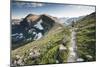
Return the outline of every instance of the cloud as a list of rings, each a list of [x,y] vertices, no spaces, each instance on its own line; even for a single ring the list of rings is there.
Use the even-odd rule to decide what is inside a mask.
[[[32,7],[40,7],[45,5],[42,3],[31,3]]]
[[[45,5],[46,4],[41,3],[29,2],[15,2],[12,4],[18,7],[25,7],[29,8],[36,7],[41,7]]]

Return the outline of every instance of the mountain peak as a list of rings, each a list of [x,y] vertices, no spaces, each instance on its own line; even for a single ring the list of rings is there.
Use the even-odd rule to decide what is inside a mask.
[[[33,22],[39,19],[41,17],[39,15],[33,14],[29,14],[23,19],[30,22]]]

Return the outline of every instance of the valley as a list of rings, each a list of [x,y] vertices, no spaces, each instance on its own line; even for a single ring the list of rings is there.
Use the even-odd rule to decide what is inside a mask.
[[[13,26],[12,29],[12,48],[11,55],[12,61],[12,66],[21,65],[31,65],[48,64],[64,63],[75,62],[82,62],[91,61],[95,61],[96,57],[95,52],[96,52],[95,47],[96,49],[96,20],[95,15],[96,17],[96,12],[95,12],[80,18],[80,16],[78,20],[77,21],[71,20],[72,21],[67,23],[71,23],[69,25],[65,25],[60,22],[63,20],[59,21],[58,22],[58,18],[51,16],[50,16],[46,14],[39,15],[31,14],[28,15],[20,21],[20,23],[12,25]]]

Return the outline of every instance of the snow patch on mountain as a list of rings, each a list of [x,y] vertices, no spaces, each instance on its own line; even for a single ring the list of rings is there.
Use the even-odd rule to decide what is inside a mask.
[[[37,29],[43,30],[43,28],[41,24],[41,23],[44,21],[40,20],[37,22],[38,23],[33,26],[37,28],[39,28]]]

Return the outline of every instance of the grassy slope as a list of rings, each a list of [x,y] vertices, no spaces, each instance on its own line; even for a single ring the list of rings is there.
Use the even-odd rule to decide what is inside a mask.
[[[58,53],[59,43],[60,45],[59,40],[60,42],[66,33],[67,39],[68,40],[66,44],[67,45],[71,42],[69,41],[70,39],[70,33],[68,29],[65,30],[65,28],[60,26],[56,26],[58,25],[54,26],[48,33],[45,33],[48,35],[46,35],[40,39],[36,41],[34,41],[25,45],[26,46],[22,46],[12,51],[12,58],[14,59],[16,55],[20,55],[21,56],[25,55],[25,53],[29,54],[31,48],[32,50],[35,46],[36,48],[34,49],[39,50],[40,50],[41,55],[38,60],[34,60],[35,61],[37,62],[33,62],[33,60],[31,60],[27,60],[26,64],[41,64],[52,63],[56,63],[56,57]],[[68,51],[64,51],[66,52],[61,52],[63,53],[58,56],[61,58],[62,62],[66,62],[67,60]],[[66,47],[67,49],[67,46]],[[60,56],[61,55],[63,56]]]
[[[77,33],[77,41],[78,45],[77,43],[78,47],[78,51],[79,57],[84,58],[86,62],[87,61],[95,61],[95,56],[96,58],[95,53],[96,48],[95,50],[96,46],[96,22],[95,13],[92,14],[87,16],[81,20],[77,22],[79,23],[76,24],[76,26],[79,30]],[[88,56],[92,56],[92,58],[90,57]]]

